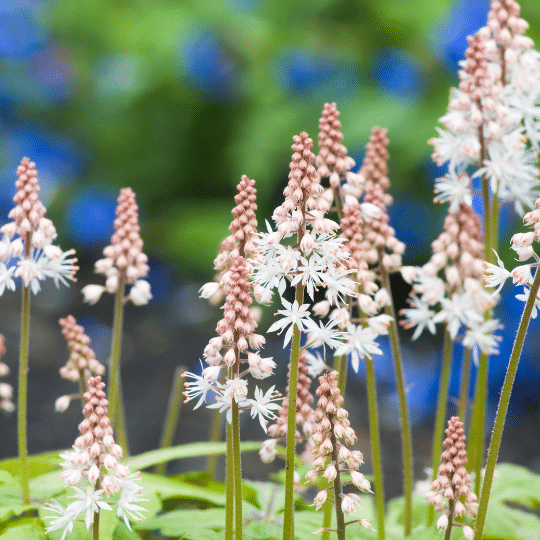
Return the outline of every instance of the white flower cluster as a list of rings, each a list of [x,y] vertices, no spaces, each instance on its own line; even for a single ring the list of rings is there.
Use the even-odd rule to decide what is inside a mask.
[[[535,165],[540,147],[540,52],[531,49],[535,45],[531,39],[522,35],[529,25],[519,16],[519,5],[515,2],[493,2],[487,26],[480,29],[474,37],[469,39],[470,46],[467,52],[467,58],[460,63],[463,69],[459,71],[460,86],[451,90],[449,110],[440,120],[445,129],[437,129],[439,136],[429,142],[434,145],[434,160],[440,165],[448,162],[448,174],[436,183],[437,202],[450,201],[452,211],[456,211],[460,204],[472,205],[471,179],[467,171],[470,165],[477,167],[471,178],[484,177],[489,180],[491,192],[500,198],[501,203],[513,202],[516,212],[520,215],[533,206],[538,194],[538,171]]]
[[[540,242],[540,197],[536,202],[536,209],[526,214],[524,218],[524,222],[529,225],[534,227],[534,232],[520,233],[514,234],[511,240],[512,248],[516,253],[519,261],[524,262],[533,258],[535,262],[518,265],[513,270],[509,271],[505,268],[503,263],[496,252],[498,265],[494,265],[486,262],[484,265],[485,269],[485,274],[484,278],[487,287],[498,287],[492,294],[497,294],[501,289],[509,277],[511,277],[515,285],[524,286],[523,294],[517,294],[515,298],[526,303],[529,297],[530,287],[536,274],[533,275],[532,269],[535,268],[537,272],[540,265],[540,257],[535,251],[533,247],[533,241]],[[540,309],[540,299],[537,295],[533,308],[531,316],[534,320],[537,316],[537,309]]]

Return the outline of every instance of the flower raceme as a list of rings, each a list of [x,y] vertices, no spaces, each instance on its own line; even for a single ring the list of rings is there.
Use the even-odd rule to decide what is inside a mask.
[[[49,277],[53,279],[57,287],[61,283],[68,285],[67,280],[75,281],[75,274],[78,269],[76,265],[77,259],[73,257],[75,250],[63,251],[52,243],[58,234],[52,222],[45,217],[46,209],[39,199],[40,188],[35,163],[24,157],[17,169],[18,178],[15,184],[18,190],[14,198],[16,205],[8,215],[14,220],[1,227],[0,231],[3,235],[0,245],[0,295],[7,288],[15,291],[14,277],[20,277],[25,287],[29,286],[35,295],[41,290],[40,282]],[[11,260],[16,258],[16,263],[12,265]]]
[[[103,252],[106,257],[95,262],[95,271],[106,276],[105,286],[95,285],[87,285],[82,290],[85,301],[94,304],[98,302],[103,292],[116,293],[119,287],[127,284],[132,286],[124,301],[130,300],[136,305],[145,305],[152,299],[149,283],[143,279],[148,273],[147,256],[142,252],[143,242],[140,236],[140,228],[138,220],[138,207],[135,199],[135,195],[131,188],[124,188],[120,191],[116,213],[117,217],[114,223],[115,231],[111,240],[111,245],[105,247]]]
[[[83,409],[85,418],[79,425],[80,436],[76,439],[72,450],[60,455],[65,460],[60,464],[65,471],[60,475],[66,484],[74,489],[75,493],[73,497],[77,500],[64,507],[56,501],[47,504],[46,508],[55,514],[44,518],[50,521],[47,532],[63,528],[62,540],[73,530],[74,523],[82,515],[88,530],[100,510],[113,510],[111,505],[115,505],[118,517],[124,520],[130,530],[129,518],[139,521],[143,518],[142,512],[147,511],[137,503],[145,500],[140,495],[142,489],[136,482],[141,473],[130,474],[128,467],[120,463],[122,456],[122,448],[115,443],[108,415],[108,402],[103,389],[105,385],[101,380],[101,376],[88,379],[88,391],[83,395],[86,403]]]

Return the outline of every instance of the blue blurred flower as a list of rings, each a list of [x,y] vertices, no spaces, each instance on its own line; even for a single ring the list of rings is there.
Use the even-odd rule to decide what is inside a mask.
[[[31,0],[2,0],[0,3],[0,56],[19,59],[26,59],[42,46],[46,40],[43,29],[38,26],[35,19],[35,3]]]
[[[455,4],[448,14],[447,18],[434,29],[431,34],[430,39],[433,48],[442,61],[452,73],[456,73],[458,66],[458,62],[464,58],[464,54],[468,45],[466,38],[469,35],[473,35],[476,31],[487,23],[487,16],[489,9],[491,3],[487,0],[460,0]]]
[[[66,218],[69,231],[72,237],[81,244],[100,245],[108,242],[114,231],[114,227],[115,211],[117,203],[115,193],[92,187],[81,191],[66,209]]]
[[[200,91],[217,97],[226,98],[235,92],[238,76],[238,69],[233,59],[225,49],[216,35],[208,30],[195,30],[179,48],[179,57],[180,63],[189,85]]]
[[[348,95],[357,85],[357,67],[353,62],[337,61],[323,55],[319,52],[304,48],[289,48],[282,51],[275,59],[275,76],[279,83],[288,91],[301,95],[310,94],[320,95],[331,90],[333,98]]]
[[[389,48],[381,48],[372,68],[373,76],[380,86],[389,91],[396,97],[403,99],[412,99],[419,98],[425,88],[421,67],[414,57],[402,50]]]
[[[68,98],[73,92],[74,88],[72,82],[70,65],[67,57],[57,47],[49,46],[40,50],[32,57],[31,61],[33,68],[34,74],[38,82],[40,89],[45,92],[47,97],[56,100],[63,100]]]

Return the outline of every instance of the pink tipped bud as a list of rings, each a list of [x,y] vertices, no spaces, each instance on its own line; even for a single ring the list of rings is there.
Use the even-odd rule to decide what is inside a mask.
[[[59,397],[55,402],[55,410],[58,412],[62,412],[66,411],[70,404],[70,400],[71,400],[70,396],[66,395]]]

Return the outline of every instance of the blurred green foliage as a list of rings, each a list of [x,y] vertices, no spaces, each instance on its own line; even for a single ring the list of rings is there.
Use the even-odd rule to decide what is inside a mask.
[[[20,114],[24,119],[44,125],[72,141],[87,160],[78,183],[67,192],[70,197],[83,185],[131,186],[137,194],[146,217],[145,238],[150,254],[182,263],[186,272],[212,274],[212,261],[229,222],[234,187],[243,173],[256,180],[259,193],[259,223],[269,216],[279,201],[287,176],[292,135],[306,130],[316,141],[318,121],[324,102],[335,101],[341,112],[345,144],[354,158],[360,157],[372,126],[379,125],[389,128],[391,161],[390,168],[394,192],[413,191],[416,198],[430,206],[432,197],[428,166],[431,149],[427,143],[447,105],[449,87],[457,82],[456,74],[438,57],[436,45],[443,24],[455,3],[449,0],[375,0],[358,2],[351,0],[313,0],[307,3],[284,0],[56,0],[43,14],[43,23],[69,61],[74,93],[54,104],[29,103]],[[398,95],[376,81],[374,66],[383,49],[405,54],[418,68],[418,88],[413,96]],[[530,37],[540,40],[540,3],[524,0],[522,14],[531,24]]]

